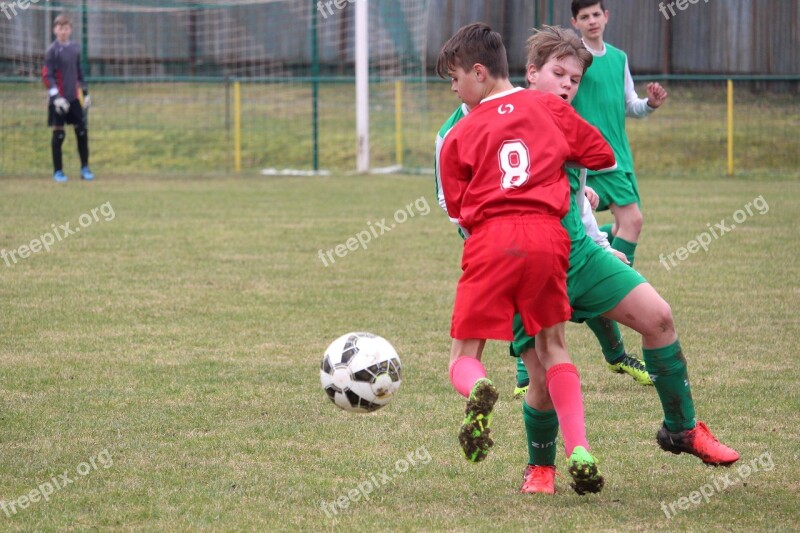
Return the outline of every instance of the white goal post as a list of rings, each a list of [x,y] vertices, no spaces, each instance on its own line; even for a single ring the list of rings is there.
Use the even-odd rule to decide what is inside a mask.
[[[369,143],[369,35],[368,31],[369,19],[368,14],[369,4],[367,0],[356,0],[355,30],[355,58],[356,92],[357,156],[357,171],[364,174],[370,170]]]

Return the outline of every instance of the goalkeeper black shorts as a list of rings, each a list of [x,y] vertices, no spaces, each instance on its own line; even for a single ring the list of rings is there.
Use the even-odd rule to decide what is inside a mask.
[[[51,102],[48,107],[48,127],[58,126],[62,126],[66,124],[80,125],[85,124],[84,119],[84,112],[79,100],[76,99],[70,102],[70,109],[66,114],[62,115],[57,114],[54,106]]]

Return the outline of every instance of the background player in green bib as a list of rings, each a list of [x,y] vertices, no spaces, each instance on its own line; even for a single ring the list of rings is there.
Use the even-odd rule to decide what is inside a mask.
[[[615,171],[601,175],[589,171],[587,182],[596,192],[600,199],[597,210],[612,210],[616,222],[601,227],[608,235],[611,246],[625,254],[632,267],[643,222],[640,197],[629,143],[625,128],[625,117],[644,118],[662,105],[668,95],[659,83],[650,83],[647,88],[648,98],[640,99],[636,93],[630,72],[626,53],[604,42],[603,35],[610,16],[602,0],[573,0],[571,5],[572,25],[580,32],[584,45],[593,55],[593,62],[583,77],[573,105],[580,115],[600,130],[614,151],[618,166]],[[620,365],[618,349],[613,348],[620,337],[618,328],[603,317],[587,320],[588,325],[602,341],[604,357],[616,372],[628,371]]]
[[[603,1],[591,0],[573,0],[571,5],[573,26],[580,32],[584,45],[594,56],[592,64],[585,74],[573,104],[578,113],[599,129],[614,150],[618,166],[616,171],[601,176],[590,171],[587,182],[600,196],[599,210],[610,209],[615,217],[614,226],[608,234],[613,247],[627,255],[632,264],[642,224],[639,192],[629,143],[625,129],[625,116],[640,118],[647,116],[663,104],[667,97],[666,91],[657,83],[650,83],[647,88],[648,95],[647,99],[640,99],[636,93],[625,53],[602,40],[609,16]]]

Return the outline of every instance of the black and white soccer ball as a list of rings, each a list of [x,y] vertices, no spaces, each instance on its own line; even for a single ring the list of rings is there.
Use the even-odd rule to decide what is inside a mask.
[[[401,362],[393,346],[382,337],[367,332],[351,332],[340,337],[329,345],[321,362],[320,375],[323,390],[334,404],[348,412],[372,412],[388,404],[398,391],[401,384]]]

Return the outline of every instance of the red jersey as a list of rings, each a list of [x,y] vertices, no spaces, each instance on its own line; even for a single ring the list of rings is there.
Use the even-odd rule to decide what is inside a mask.
[[[613,151],[598,130],[582,119],[566,101],[552,94],[519,88],[485,99],[451,129],[445,137],[440,156],[440,176],[448,213],[469,231],[485,220],[499,216],[550,215],[561,219],[566,215],[569,205],[569,185],[563,165],[570,160],[592,170],[610,169],[616,165]]]

